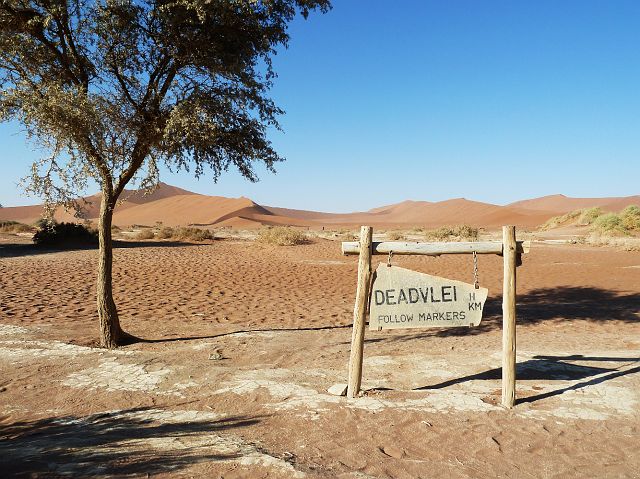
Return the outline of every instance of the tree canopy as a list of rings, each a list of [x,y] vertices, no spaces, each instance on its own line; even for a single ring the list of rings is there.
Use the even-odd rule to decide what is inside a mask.
[[[160,161],[175,169],[192,169],[197,176],[209,167],[215,179],[233,164],[248,180],[257,180],[252,163],[258,161],[270,168],[281,159],[265,135],[268,127],[278,127],[277,116],[283,112],[267,95],[274,77],[272,59],[277,47],[288,43],[287,25],[299,11],[306,16],[312,9],[328,10],[328,0],[97,0],[0,0],[0,120],[15,119],[24,125],[29,136],[50,153],[33,166],[31,189],[51,200],[64,202],[90,178],[111,189],[116,197],[137,173],[144,186],[156,182]]]
[[[46,150],[48,154],[34,163],[28,184],[29,191],[44,197],[48,205],[74,206],[76,193],[94,179],[102,189],[100,213],[97,300],[102,346],[115,347],[128,336],[121,328],[112,292],[112,252],[111,229],[113,210],[125,186],[136,176],[143,188],[157,183],[162,162],[172,169],[192,170],[197,177],[209,168],[215,180],[232,165],[248,180],[257,181],[253,164],[262,163],[270,170],[281,159],[266,136],[270,127],[279,128],[277,117],[283,112],[268,95],[275,74],[271,64],[278,47],[288,45],[287,25],[299,13],[306,17],[312,10],[328,11],[330,0],[0,0],[0,120],[16,120],[24,126],[29,137]]]

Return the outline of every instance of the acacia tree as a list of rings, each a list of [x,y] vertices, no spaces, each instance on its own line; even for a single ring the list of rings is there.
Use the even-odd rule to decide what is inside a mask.
[[[306,17],[312,10],[328,11],[330,0],[0,0],[0,120],[16,120],[23,125],[28,136],[48,153],[33,165],[27,189],[43,197],[47,205],[70,207],[91,179],[101,185],[97,295],[101,345],[110,349],[133,339],[121,329],[112,291],[112,214],[124,187],[134,179],[146,188],[158,183],[160,164],[176,170],[192,170],[197,177],[210,169],[215,180],[232,165],[248,180],[257,181],[253,163],[263,163],[270,171],[280,159],[266,136],[268,127],[278,127],[277,118],[282,112],[268,95],[274,76],[271,60],[278,47],[288,45],[287,25],[299,13]]]

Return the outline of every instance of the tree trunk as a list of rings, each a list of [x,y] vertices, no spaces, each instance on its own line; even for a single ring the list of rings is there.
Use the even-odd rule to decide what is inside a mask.
[[[121,330],[117,309],[113,298],[112,285],[112,234],[111,230],[113,211],[115,202],[107,192],[103,191],[99,221],[99,251],[97,285],[97,306],[100,328],[100,343],[102,347],[112,349],[118,346],[127,335]]]

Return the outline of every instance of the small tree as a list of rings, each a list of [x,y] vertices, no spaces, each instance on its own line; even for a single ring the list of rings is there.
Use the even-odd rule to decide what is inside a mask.
[[[0,120],[17,120],[24,126],[28,137],[46,149],[48,156],[34,163],[27,185],[29,192],[43,196],[47,206],[73,207],[78,194],[92,179],[100,185],[102,197],[99,218],[99,247],[97,299],[101,344],[109,349],[133,339],[122,330],[112,292],[112,214],[122,191],[134,179],[145,189],[157,184],[159,163],[178,170],[192,168],[197,178],[209,167],[215,180],[233,164],[247,180],[257,181],[252,163],[261,162],[271,171],[275,162],[282,161],[266,137],[267,127],[278,127],[277,116],[282,112],[267,95],[274,75],[271,60],[277,48],[288,44],[287,26],[299,11],[305,17],[313,10],[326,11],[331,7],[328,0],[0,0]]]

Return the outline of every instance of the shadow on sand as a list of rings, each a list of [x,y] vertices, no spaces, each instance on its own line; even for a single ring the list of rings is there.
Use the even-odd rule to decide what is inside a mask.
[[[28,256],[41,255],[54,253],[74,251],[97,250],[98,246],[93,244],[86,244],[70,245],[64,248],[48,248],[37,246],[33,244],[15,243],[0,243],[0,258],[6,258]],[[190,247],[197,246],[208,245],[211,243],[195,243],[176,241],[128,241],[114,240],[113,245],[114,249],[144,248],[149,247]]]
[[[545,321],[568,321],[583,320],[600,322],[605,321],[640,322],[640,294],[620,294],[616,292],[592,287],[561,287],[534,290],[527,294],[518,296],[517,313],[517,325],[536,324]],[[403,334],[393,333],[380,337],[365,337],[365,343],[386,342],[384,343],[402,342],[426,338],[476,335],[501,329],[501,296],[486,302],[482,323],[477,327],[443,328],[407,330]],[[213,339],[243,333],[278,332],[317,331],[352,328],[352,324],[299,328],[281,328],[243,329],[206,336],[189,336],[173,338],[147,339],[141,341],[155,343]],[[338,344],[351,344],[348,340]]]
[[[575,390],[600,383],[623,376],[640,372],[640,366],[628,367],[640,362],[640,357],[600,357],[575,355],[567,356],[536,356],[529,360],[516,364],[516,375],[517,381],[528,381],[532,380],[545,381],[579,381],[558,389],[518,399],[516,404],[536,401],[559,395],[571,390]],[[453,385],[476,380],[501,380],[501,368],[495,368],[489,370],[441,382],[436,384],[419,387],[414,390],[425,390],[442,389]],[[618,368],[578,365],[567,361],[598,362],[621,362],[626,363]]]
[[[258,418],[229,417],[218,420],[180,420],[179,416],[168,420],[166,414],[156,409],[137,408],[82,417],[67,416],[0,425],[0,467],[3,477],[61,477],[114,476],[145,475],[181,469],[197,463],[233,459],[242,455],[239,447],[229,447],[229,442],[216,444],[217,433],[229,429],[250,426],[259,422]]]

